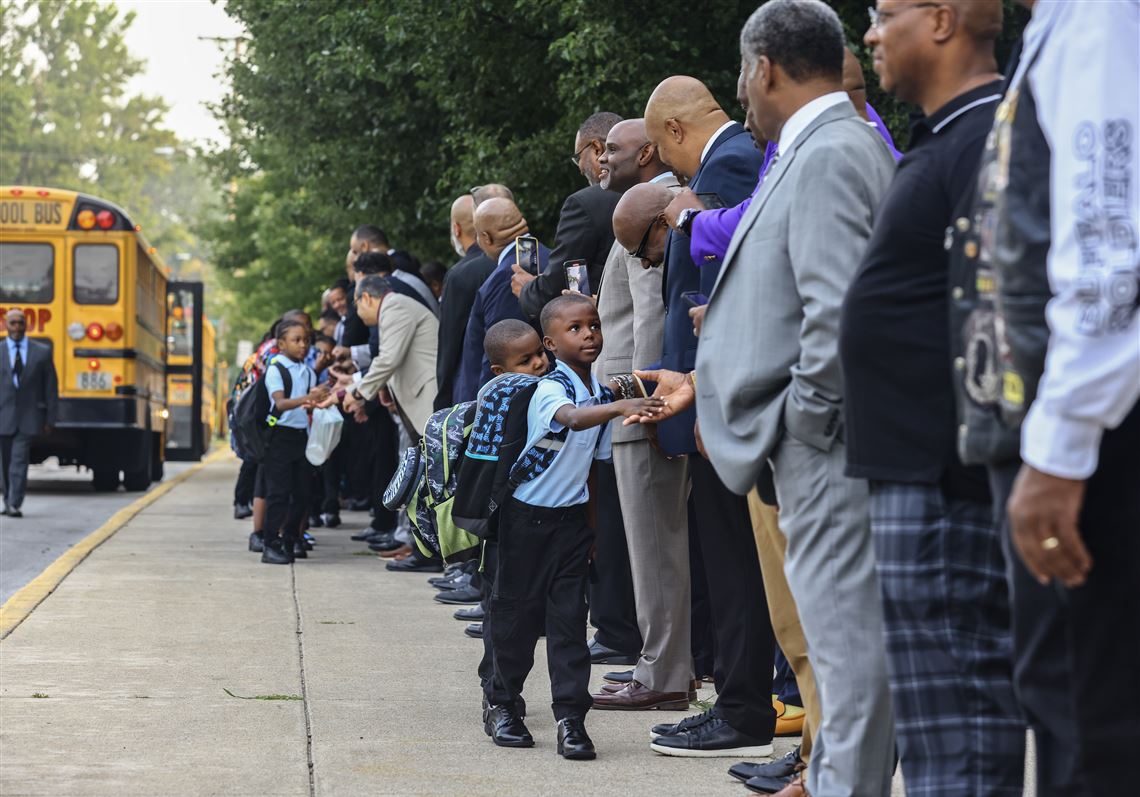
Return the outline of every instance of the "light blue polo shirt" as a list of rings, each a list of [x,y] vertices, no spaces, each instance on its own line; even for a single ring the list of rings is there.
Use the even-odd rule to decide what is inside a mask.
[[[303,362],[296,362],[281,354],[276,354],[270,362],[283,364],[290,373],[292,384],[291,394],[286,398],[298,398],[307,394],[316,383],[316,376],[313,370]],[[299,407],[283,412],[275,425],[304,430],[308,429],[308,412],[303,408]],[[276,406],[272,396],[278,391],[284,392],[284,384],[279,369],[275,366],[269,365],[266,372],[265,383],[270,399],[271,411]]]
[[[557,452],[551,466],[533,479],[520,485],[513,494],[515,498],[530,505],[546,507],[567,507],[586,503],[589,497],[587,478],[594,459],[606,461],[611,460],[610,422],[600,426],[579,431],[569,430],[565,442]],[[575,387],[575,400],[571,401],[562,385],[550,379],[541,380],[528,406],[528,437],[525,450],[529,450],[549,432],[559,432],[565,427],[553,418],[561,407],[571,404],[581,407],[606,403],[599,397],[600,387],[596,379],[591,375],[593,395],[575,372],[558,359],[555,367],[568,376]]]

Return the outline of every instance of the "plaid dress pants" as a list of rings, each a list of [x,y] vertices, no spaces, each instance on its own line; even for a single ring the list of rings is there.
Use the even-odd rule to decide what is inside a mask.
[[[884,632],[898,746],[908,795],[1021,795],[1023,789],[1025,726],[1013,690],[1009,599],[1000,534],[993,524],[991,504],[948,497],[938,485],[877,482],[871,484],[871,521],[884,616]]]

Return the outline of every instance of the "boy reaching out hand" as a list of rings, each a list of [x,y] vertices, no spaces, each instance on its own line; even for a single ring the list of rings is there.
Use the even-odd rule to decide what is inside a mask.
[[[543,345],[556,356],[555,368],[574,385],[573,400],[559,379],[545,378],[537,386],[527,410],[528,437],[523,451],[529,451],[553,433],[566,433],[549,464],[535,476],[519,485],[502,510],[498,528],[499,551],[490,606],[493,666],[486,730],[498,746],[533,747],[534,741],[519,715],[521,691],[533,664],[534,648],[545,627],[558,753],[568,759],[593,759],[597,754],[584,726],[584,716],[593,703],[589,691],[590,657],[586,639],[586,587],[593,532],[587,523],[588,480],[594,459],[610,459],[609,421],[619,417],[650,416],[664,403],[655,398],[612,401],[591,374],[591,366],[601,352],[603,338],[596,306],[583,295],[563,295],[549,302],[542,311]]]

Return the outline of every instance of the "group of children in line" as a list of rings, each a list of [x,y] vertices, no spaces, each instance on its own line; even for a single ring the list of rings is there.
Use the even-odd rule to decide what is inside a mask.
[[[513,488],[495,512],[483,545],[484,661],[481,666],[484,730],[499,747],[532,747],[535,741],[523,721],[522,688],[533,665],[535,645],[546,634],[558,754],[570,760],[594,759],[596,753],[583,721],[593,702],[589,691],[590,655],[586,639],[588,566],[593,542],[589,483],[593,461],[610,459],[609,422],[617,418],[654,415],[664,404],[659,398],[617,398],[590,373],[604,342],[596,306],[590,298],[575,293],[552,300],[541,313],[542,340],[528,323],[504,320],[487,331],[484,346],[496,378],[506,373],[540,376],[527,405],[525,454],[548,440],[543,467]],[[268,441],[260,468],[266,507],[260,542],[264,562],[286,563],[305,555],[305,540],[299,535],[308,510],[312,469],[304,459],[309,411],[329,396],[311,365],[310,331],[302,319],[285,318],[276,326],[276,352],[267,360],[264,381],[270,400]]]

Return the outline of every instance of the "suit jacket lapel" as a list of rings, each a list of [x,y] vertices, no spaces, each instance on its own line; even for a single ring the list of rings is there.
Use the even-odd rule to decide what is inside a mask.
[[[733,263],[734,257],[747,233],[756,221],[766,202],[790,167],[798,151],[817,129],[830,122],[857,115],[850,101],[845,100],[827,109],[816,117],[796,139],[785,155],[779,157],[776,163],[769,171],[760,190],[754,198],[731,240],[714,287],[714,292]]]

